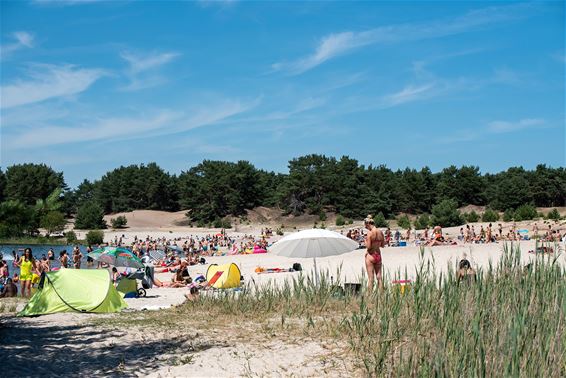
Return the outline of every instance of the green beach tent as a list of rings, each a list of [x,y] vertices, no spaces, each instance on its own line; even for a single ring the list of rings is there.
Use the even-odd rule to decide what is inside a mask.
[[[18,316],[32,316],[64,312],[105,313],[117,312],[128,306],[113,285],[107,270],[93,269],[62,269],[56,271],[49,272],[41,276],[39,288]]]

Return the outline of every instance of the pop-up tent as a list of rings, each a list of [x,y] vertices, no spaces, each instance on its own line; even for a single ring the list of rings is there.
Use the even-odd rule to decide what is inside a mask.
[[[128,306],[113,285],[107,270],[84,269],[62,269],[43,274],[38,289],[18,316],[31,316],[48,314],[60,312],[103,313],[117,312]]]
[[[216,288],[222,289],[235,288],[241,286],[241,274],[240,270],[237,265],[233,263],[220,265],[214,264],[210,265],[207,271],[206,276],[209,286]]]

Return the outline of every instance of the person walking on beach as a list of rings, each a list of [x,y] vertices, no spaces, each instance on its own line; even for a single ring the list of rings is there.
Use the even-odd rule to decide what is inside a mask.
[[[378,286],[381,290],[383,288],[382,273],[382,260],[380,247],[381,248],[385,246],[385,239],[383,233],[376,227],[372,217],[368,216],[364,221],[364,225],[368,232],[366,238],[366,247],[365,262],[368,275],[368,285],[369,293],[371,294],[373,290],[374,280],[374,274],[377,279]]]

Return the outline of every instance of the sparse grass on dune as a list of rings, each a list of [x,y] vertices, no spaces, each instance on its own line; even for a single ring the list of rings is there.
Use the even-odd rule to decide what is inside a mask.
[[[317,340],[341,351],[335,357],[349,360],[365,375],[380,376],[566,376],[566,270],[550,257],[542,257],[528,269],[521,264],[519,246],[505,246],[504,256],[498,264],[478,273],[476,282],[457,285],[454,272],[437,275],[432,263],[421,264],[418,276],[411,289],[403,294],[394,286],[370,296],[345,296],[335,290],[327,275],[323,275],[317,287],[306,277],[297,278],[281,287],[271,286],[256,287],[241,292],[204,296],[197,302],[158,312],[124,314],[112,320],[112,325],[122,322],[166,330],[171,329],[213,331],[220,337],[235,336],[243,343],[275,338],[298,344],[303,340]]]

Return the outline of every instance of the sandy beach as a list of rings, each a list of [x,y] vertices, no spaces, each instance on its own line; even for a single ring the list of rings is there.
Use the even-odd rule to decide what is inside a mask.
[[[112,327],[113,322],[133,315],[138,320],[150,311],[156,313],[185,303],[186,288],[154,288],[147,290],[147,297],[126,299],[129,308],[120,314],[103,315],[64,313],[43,316],[36,318],[16,318],[11,313],[0,314],[1,354],[12,356],[3,362],[3,372],[8,375],[29,376],[33,375],[98,376],[114,375],[163,377],[238,376],[340,376],[348,374],[362,376],[362,372],[352,367],[351,361],[339,357],[346,345],[320,338],[299,338],[295,336],[270,338],[259,335],[253,328],[243,332],[239,324],[206,325],[196,312],[194,329],[179,329],[172,324],[166,333],[161,326],[151,333],[144,326]],[[479,271],[498,262],[503,253],[503,243],[430,247],[424,248],[424,252],[417,246],[384,248],[382,252],[386,285],[398,276],[414,280],[418,265],[430,262],[437,273],[445,273],[465,255]],[[190,267],[191,276],[205,275],[209,264],[235,263],[240,267],[245,286],[280,285],[303,274],[312,276],[315,262],[311,259],[293,259],[267,254],[206,257],[207,264]],[[316,259],[318,271],[327,274],[334,282],[364,283],[364,250],[360,249],[342,255]],[[204,234],[211,230],[176,230],[172,233],[141,228],[122,232],[108,231],[105,236],[110,239],[119,234],[138,235],[181,237],[191,234]],[[273,268],[288,268],[298,262],[303,266],[303,272],[260,274],[255,272],[256,267]],[[527,252],[535,247],[535,241],[520,241],[522,263],[526,264],[542,257]],[[565,253],[554,254],[559,264],[566,264]],[[164,281],[170,280],[171,273],[158,273],[157,277]],[[21,309],[25,302],[19,300],[16,309]]]

